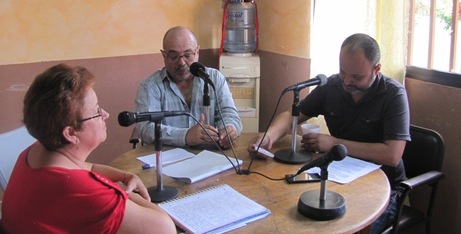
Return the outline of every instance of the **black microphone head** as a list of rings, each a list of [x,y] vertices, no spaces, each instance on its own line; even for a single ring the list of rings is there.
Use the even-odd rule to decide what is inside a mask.
[[[206,71],[205,70],[204,64],[203,66],[202,64],[198,62],[195,62],[191,64],[190,68],[190,72],[195,76],[200,77],[199,73],[199,69],[200,70]]]
[[[322,74],[320,74],[315,77],[318,78],[320,82],[318,85],[319,86],[325,85],[328,81],[328,77],[327,79],[326,75]]]
[[[119,125],[126,127],[132,125],[134,122],[135,124],[135,117],[133,113],[126,111],[122,111],[124,112],[119,113],[118,117],[118,121]]]
[[[347,155],[347,148],[342,144],[336,144],[338,145],[334,145],[330,151],[331,159],[335,161],[340,161],[344,159]]]

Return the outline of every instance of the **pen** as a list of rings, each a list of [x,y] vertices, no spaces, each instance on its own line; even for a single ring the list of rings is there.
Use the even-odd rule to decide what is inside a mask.
[[[142,166],[143,171],[144,170],[149,169],[155,166],[151,166],[150,164],[145,164],[143,165]]]

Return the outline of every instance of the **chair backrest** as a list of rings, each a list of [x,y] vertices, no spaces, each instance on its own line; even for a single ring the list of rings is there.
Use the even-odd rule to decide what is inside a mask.
[[[0,150],[1,148],[0,157],[0,187],[5,190],[14,166],[19,155],[23,150],[36,141],[28,132],[25,126],[16,129],[5,133],[0,134]]]
[[[138,127],[134,127],[131,134],[129,141],[132,145],[133,150],[134,149],[138,147],[136,146],[138,146],[140,142],[142,146],[143,144],[143,140],[142,142],[141,136],[138,131],[137,128]]]
[[[445,149],[444,145],[444,141],[441,135],[437,131],[414,125],[410,126],[411,141],[407,143],[403,155],[403,159],[405,168],[406,176],[409,178],[419,175],[432,170],[441,171]]]

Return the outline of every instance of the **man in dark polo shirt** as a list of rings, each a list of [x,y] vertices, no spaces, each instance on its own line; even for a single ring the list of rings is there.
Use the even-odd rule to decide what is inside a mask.
[[[382,216],[372,224],[372,233],[378,233],[395,218],[396,203],[399,193],[394,190],[394,185],[405,178],[402,156],[406,143],[410,139],[409,130],[409,112],[408,101],[405,89],[400,83],[380,73],[380,50],[376,40],[365,34],[352,34],[342,44],[339,58],[340,68],[339,74],[332,75],[325,85],[316,87],[308,96],[299,103],[300,114],[298,123],[302,123],[312,117],[323,115],[329,131],[331,135],[316,133],[304,134],[302,140],[302,147],[311,151],[327,152],[336,144],[342,144],[347,147],[348,155],[383,165],[382,168],[388,177],[392,190],[389,206]],[[268,130],[267,134],[263,140],[261,147],[269,150],[274,142],[291,131],[292,115],[289,110],[278,115]],[[261,153],[257,154],[256,150],[263,136],[257,136],[247,148],[251,156],[262,157]]]

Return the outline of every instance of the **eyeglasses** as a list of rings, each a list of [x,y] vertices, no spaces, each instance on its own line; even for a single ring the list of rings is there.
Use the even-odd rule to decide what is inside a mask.
[[[79,121],[80,122],[85,122],[85,121],[100,117],[102,116],[102,108],[98,107],[97,110],[97,115],[91,117],[85,118]]]
[[[182,55],[177,52],[173,51],[170,51],[165,55],[169,62],[176,63],[178,62],[181,57],[186,61],[191,62],[194,60],[196,53],[196,52],[191,52],[189,51],[182,54]],[[162,51],[164,54],[166,53]],[[196,51],[196,49],[194,50]]]

